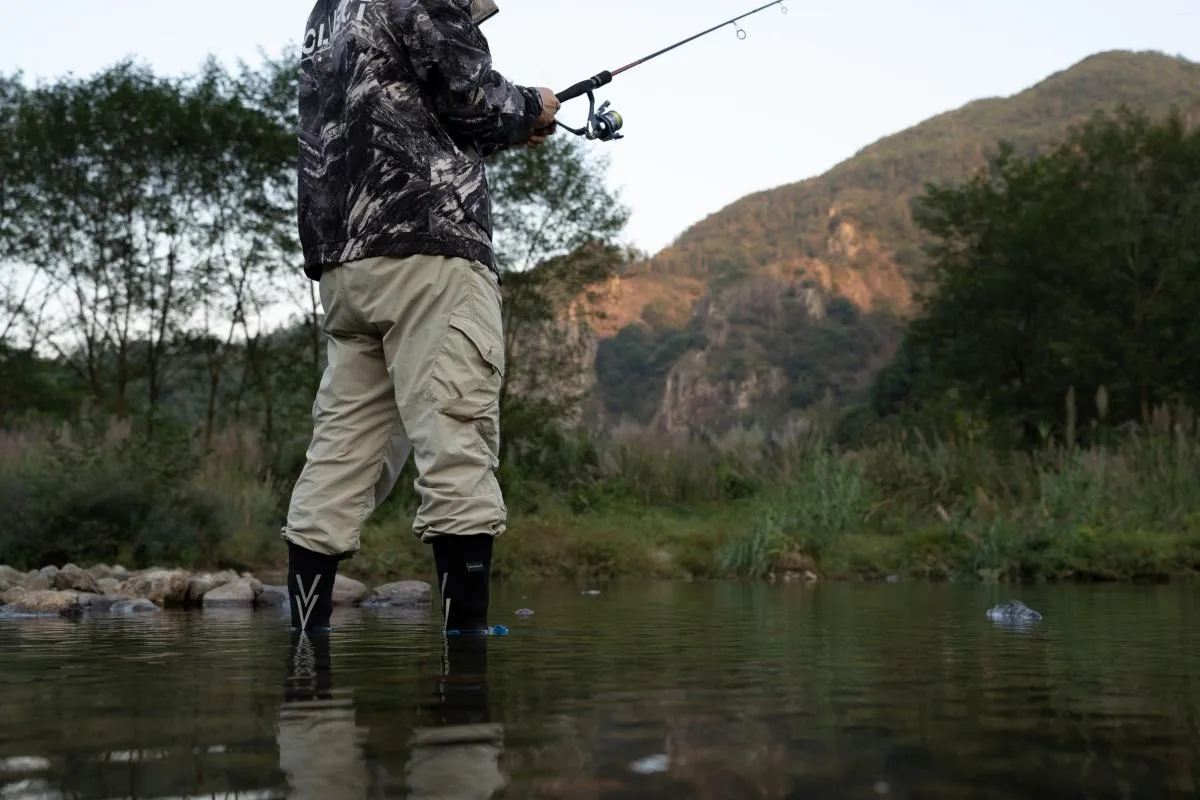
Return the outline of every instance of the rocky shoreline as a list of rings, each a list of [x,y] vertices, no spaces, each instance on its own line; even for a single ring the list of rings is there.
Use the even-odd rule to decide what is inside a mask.
[[[132,571],[121,566],[97,565],[86,569],[67,563],[64,567],[48,566],[28,573],[0,564],[0,615],[17,614],[79,616],[88,613],[126,614],[155,613],[170,609],[241,608],[277,608],[286,606],[288,600],[287,587],[264,584],[250,573],[223,572],[194,572],[184,569],[156,568]],[[425,608],[431,605],[432,586],[422,581],[405,581],[383,585],[372,590],[360,582],[339,574],[334,587],[334,606],[360,606],[380,608]]]

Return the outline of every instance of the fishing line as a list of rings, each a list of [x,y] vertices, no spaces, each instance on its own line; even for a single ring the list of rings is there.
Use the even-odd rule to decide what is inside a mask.
[[[606,101],[597,110],[593,91],[612,82],[615,77],[732,24],[739,40],[745,40],[748,34],[738,23],[742,20],[775,6],[779,6],[783,14],[787,14],[786,0],[774,0],[759,7],[723,22],[614,70],[601,72],[558,93],[556,97],[562,104],[586,94],[589,100],[588,118],[584,127],[576,129],[557,121],[558,126],[573,134],[590,140],[611,141],[624,138],[619,132],[624,126],[623,116],[610,108],[610,103]]]

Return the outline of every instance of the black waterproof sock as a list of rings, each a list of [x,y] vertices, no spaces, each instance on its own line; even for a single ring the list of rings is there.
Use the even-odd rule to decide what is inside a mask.
[[[337,557],[318,554],[289,542],[289,567],[288,584],[292,626],[294,631],[321,632],[329,630],[332,611],[332,597],[339,561]]]
[[[471,536],[441,536],[432,541],[438,575],[444,631],[448,633],[474,634],[487,632],[487,615],[489,604],[489,583],[494,537],[490,535]]]

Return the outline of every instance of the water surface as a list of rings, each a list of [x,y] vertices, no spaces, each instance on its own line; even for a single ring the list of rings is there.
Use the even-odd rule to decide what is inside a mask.
[[[956,586],[860,585],[767,587],[723,584],[652,584],[611,587],[592,597],[573,587],[496,587],[493,619],[510,625],[510,636],[447,651],[430,614],[339,611],[331,638],[294,640],[278,611],[169,613],[146,618],[0,619],[0,800],[35,798],[552,798],[1162,798],[1195,796],[1200,780],[1200,630],[1192,617],[1200,594],[1191,587],[1054,587],[1012,590]],[[1022,629],[1000,627],[984,618],[986,607],[1014,597],[1045,613],[1043,623]]]

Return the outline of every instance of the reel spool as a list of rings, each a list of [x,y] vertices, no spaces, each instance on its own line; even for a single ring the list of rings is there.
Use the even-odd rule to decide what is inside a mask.
[[[592,140],[605,142],[617,140],[624,138],[620,132],[624,124],[623,117],[616,111],[610,108],[610,104],[607,100],[597,110],[593,91],[588,91],[589,107],[588,119],[584,127],[580,129],[572,128],[559,121],[557,125],[574,134]]]

